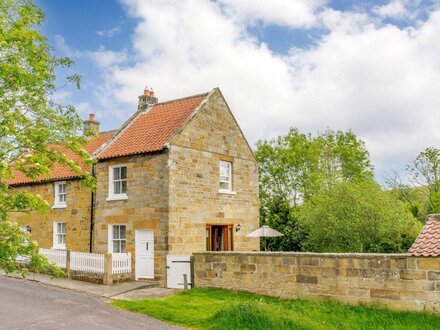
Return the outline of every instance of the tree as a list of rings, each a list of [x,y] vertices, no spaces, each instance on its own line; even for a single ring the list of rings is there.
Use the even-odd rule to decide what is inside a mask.
[[[410,212],[422,223],[423,223],[428,213],[426,199],[421,191],[423,191],[424,187],[412,187],[411,185],[404,183],[400,176],[397,172],[392,173],[394,174],[385,179],[385,185],[388,189],[390,193],[405,204]]]
[[[271,238],[268,240],[269,250],[272,251],[299,251],[303,250],[303,245],[307,237],[307,232],[301,225],[298,220],[299,210],[301,209],[297,206],[291,207],[287,201],[275,198],[268,206],[267,214],[262,214],[262,218],[264,218],[267,225],[285,234],[284,236]],[[261,250],[265,249],[265,241],[261,239]]]
[[[255,154],[259,162],[260,176],[260,193],[263,199],[275,197],[286,200],[293,206],[300,205],[304,199],[309,198],[323,187],[328,187],[341,180],[353,181],[372,176],[372,167],[369,159],[369,155],[364,143],[351,132],[333,131],[329,130],[315,137],[301,133],[296,129],[292,128],[286,136],[281,136],[276,139],[258,142]]]
[[[389,191],[384,191],[372,178],[356,182],[339,182],[329,189],[323,190],[304,203],[299,219],[301,224],[309,232],[305,244],[308,251],[323,252],[406,252],[419,232],[421,225],[412,215],[403,203],[393,196]]]
[[[84,178],[85,185],[93,186],[93,179],[87,170],[92,163],[83,147],[87,138],[78,134],[82,123],[72,106],[63,106],[50,100],[50,96],[57,90],[55,83],[55,69],[72,66],[72,61],[67,58],[60,58],[53,56],[45,38],[37,28],[43,23],[44,13],[31,0],[0,0],[0,267],[9,272],[15,270],[15,257],[20,254],[30,256],[30,264],[35,269],[41,269],[48,266],[38,254],[37,245],[13,224],[7,221],[9,212],[14,211],[27,212],[33,210],[48,212],[48,203],[40,197],[24,191],[16,191],[7,184],[15,170],[32,179],[43,178],[49,174],[55,163],[66,166]],[[75,83],[79,88],[79,75],[67,76],[67,82]]]
[[[372,177],[372,167],[370,163],[368,153],[363,142],[356,137],[352,132],[333,131],[329,130],[315,137],[301,133],[293,127],[286,136],[281,136],[276,139],[258,142],[255,154],[259,162],[260,182],[260,214],[261,224],[267,224],[284,233],[286,237],[271,240],[271,249],[277,250],[281,249],[298,250],[302,248],[299,242],[306,234],[303,229],[296,221],[302,203],[324,189],[328,189],[338,182],[343,181],[356,181]]]
[[[426,196],[428,202],[427,209],[428,213],[436,213],[440,212],[440,150],[436,148],[427,148],[421,152],[413,162],[406,167],[409,173],[411,183],[417,188],[417,192]]]

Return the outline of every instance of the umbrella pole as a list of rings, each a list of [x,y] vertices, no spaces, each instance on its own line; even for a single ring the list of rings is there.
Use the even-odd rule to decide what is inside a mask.
[[[266,236],[265,239],[265,251],[268,251],[268,241]]]

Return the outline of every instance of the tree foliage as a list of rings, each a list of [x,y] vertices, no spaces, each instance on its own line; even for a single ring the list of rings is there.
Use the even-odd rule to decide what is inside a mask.
[[[275,198],[272,202],[267,205],[267,209],[264,210],[265,214],[260,215],[265,219],[265,224],[283,233],[285,236],[270,238],[268,241],[268,246],[270,251],[300,251],[304,249],[304,243],[307,237],[307,232],[299,222],[298,219],[300,208],[299,206],[292,207],[287,201],[281,199]],[[261,249],[265,250],[265,241],[261,239]]]
[[[324,189],[305,202],[300,212],[300,222],[309,233],[305,245],[307,250],[318,252],[406,252],[419,232],[421,225],[408,210],[405,205],[389,192],[382,190],[380,186],[371,179],[354,182],[338,182],[329,189]]]
[[[368,153],[363,142],[356,137],[352,132],[345,132],[328,130],[314,137],[309,134],[300,133],[297,129],[292,128],[286,136],[281,136],[276,139],[258,142],[255,154],[259,162],[260,178],[260,216],[262,224],[267,224],[284,233],[284,237],[270,240],[270,249],[275,250],[289,250],[298,251],[303,249],[302,243],[307,233],[298,221],[298,216],[301,211],[301,205],[316,194],[325,189],[329,189],[339,182],[352,182],[372,178],[372,167],[370,163]]]
[[[427,209],[427,213],[436,213],[440,212],[440,150],[436,148],[427,148],[422,151],[412,163],[406,166],[410,176],[410,180],[414,187],[418,187],[417,191],[425,196],[428,202]]]
[[[405,203],[414,216],[418,218],[420,222],[424,222],[428,214],[436,213],[440,213],[440,150],[436,148],[431,147],[425,149],[419,153],[417,157],[406,166],[408,182],[404,182],[398,174],[394,173],[386,179],[385,184],[397,197]]]
[[[56,163],[66,166],[85,179],[86,184],[93,186],[93,178],[72,157],[91,167],[91,162],[87,153],[83,148],[87,138],[78,134],[82,123],[72,106],[64,106],[51,101],[50,97],[57,90],[55,69],[69,67],[72,63],[71,59],[54,57],[51,53],[52,49],[38,29],[44,18],[44,13],[30,0],[0,0],[0,223],[2,239],[9,243],[2,245],[0,267],[10,271],[16,254],[16,243],[20,241],[30,241],[24,236],[20,239],[20,234],[7,220],[9,211],[21,211],[25,212],[33,210],[47,211],[48,205],[41,197],[25,192],[20,192],[10,188],[7,181],[12,178],[15,169],[31,179],[44,179]],[[30,254],[35,262],[39,260],[33,245],[29,243],[29,248],[21,251]],[[75,75],[67,77],[67,82],[79,83],[79,77]]]
[[[264,202],[273,198],[277,198],[287,201],[293,206],[299,205],[305,200],[324,187],[330,187],[335,183],[342,180],[352,181],[372,176],[372,168],[367,151],[363,142],[356,137],[352,132],[333,131],[329,130],[315,137],[301,133],[296,129],[292,128],[287,135],[268,141],[261,141],[257,143],[256,156],[259,162],[260,176],[260,195]]]

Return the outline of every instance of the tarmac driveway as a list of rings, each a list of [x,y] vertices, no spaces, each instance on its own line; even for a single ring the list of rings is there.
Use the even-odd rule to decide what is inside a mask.
[[[120,329],[181,329],[146,316],[124,311],[107,306],[106,301],[102,298],[88,294],[46,285],[37,282],[7,277],[0,274],[0,329]]]

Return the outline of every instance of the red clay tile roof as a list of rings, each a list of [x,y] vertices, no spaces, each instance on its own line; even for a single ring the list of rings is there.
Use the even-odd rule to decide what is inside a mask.
[[[440,256],[440,215],[437,214],[433,215],[429,215],[424,227],[411,247],[408,252],[408,255],[413,256],[426,256],[424,257],[433,256]]]
[[[111,158],[144,153],[158,151],[162,150],[165,144],[168,143],[208,94],[207,93],[156,104],[149,109],[140,113],[115,137],[114,141],[109,142],[109,145],[97,154],[97,158],[101,160]]]
[[[69,167],[63,166],[59,164],[55,164],[50,174],[41,179],[33,180],[29,178],[19,171],[14,171],[13,178],[7,182],[11,186],[18,185],[41,182],[48,181],[53,181],[69,179],[78,178],[78,175],[72,171]],[[98,148],[112,137],[113,137],[116,131],[108,131],[106,132],[102,132],[96,137],[90,140],[85,149],[89,154],[94,153]],[[80,161],[79,157],[74,154],[68,149],[65,153],[71,159],[76,161]],[[84,165],[83,169],[86,169]]]

